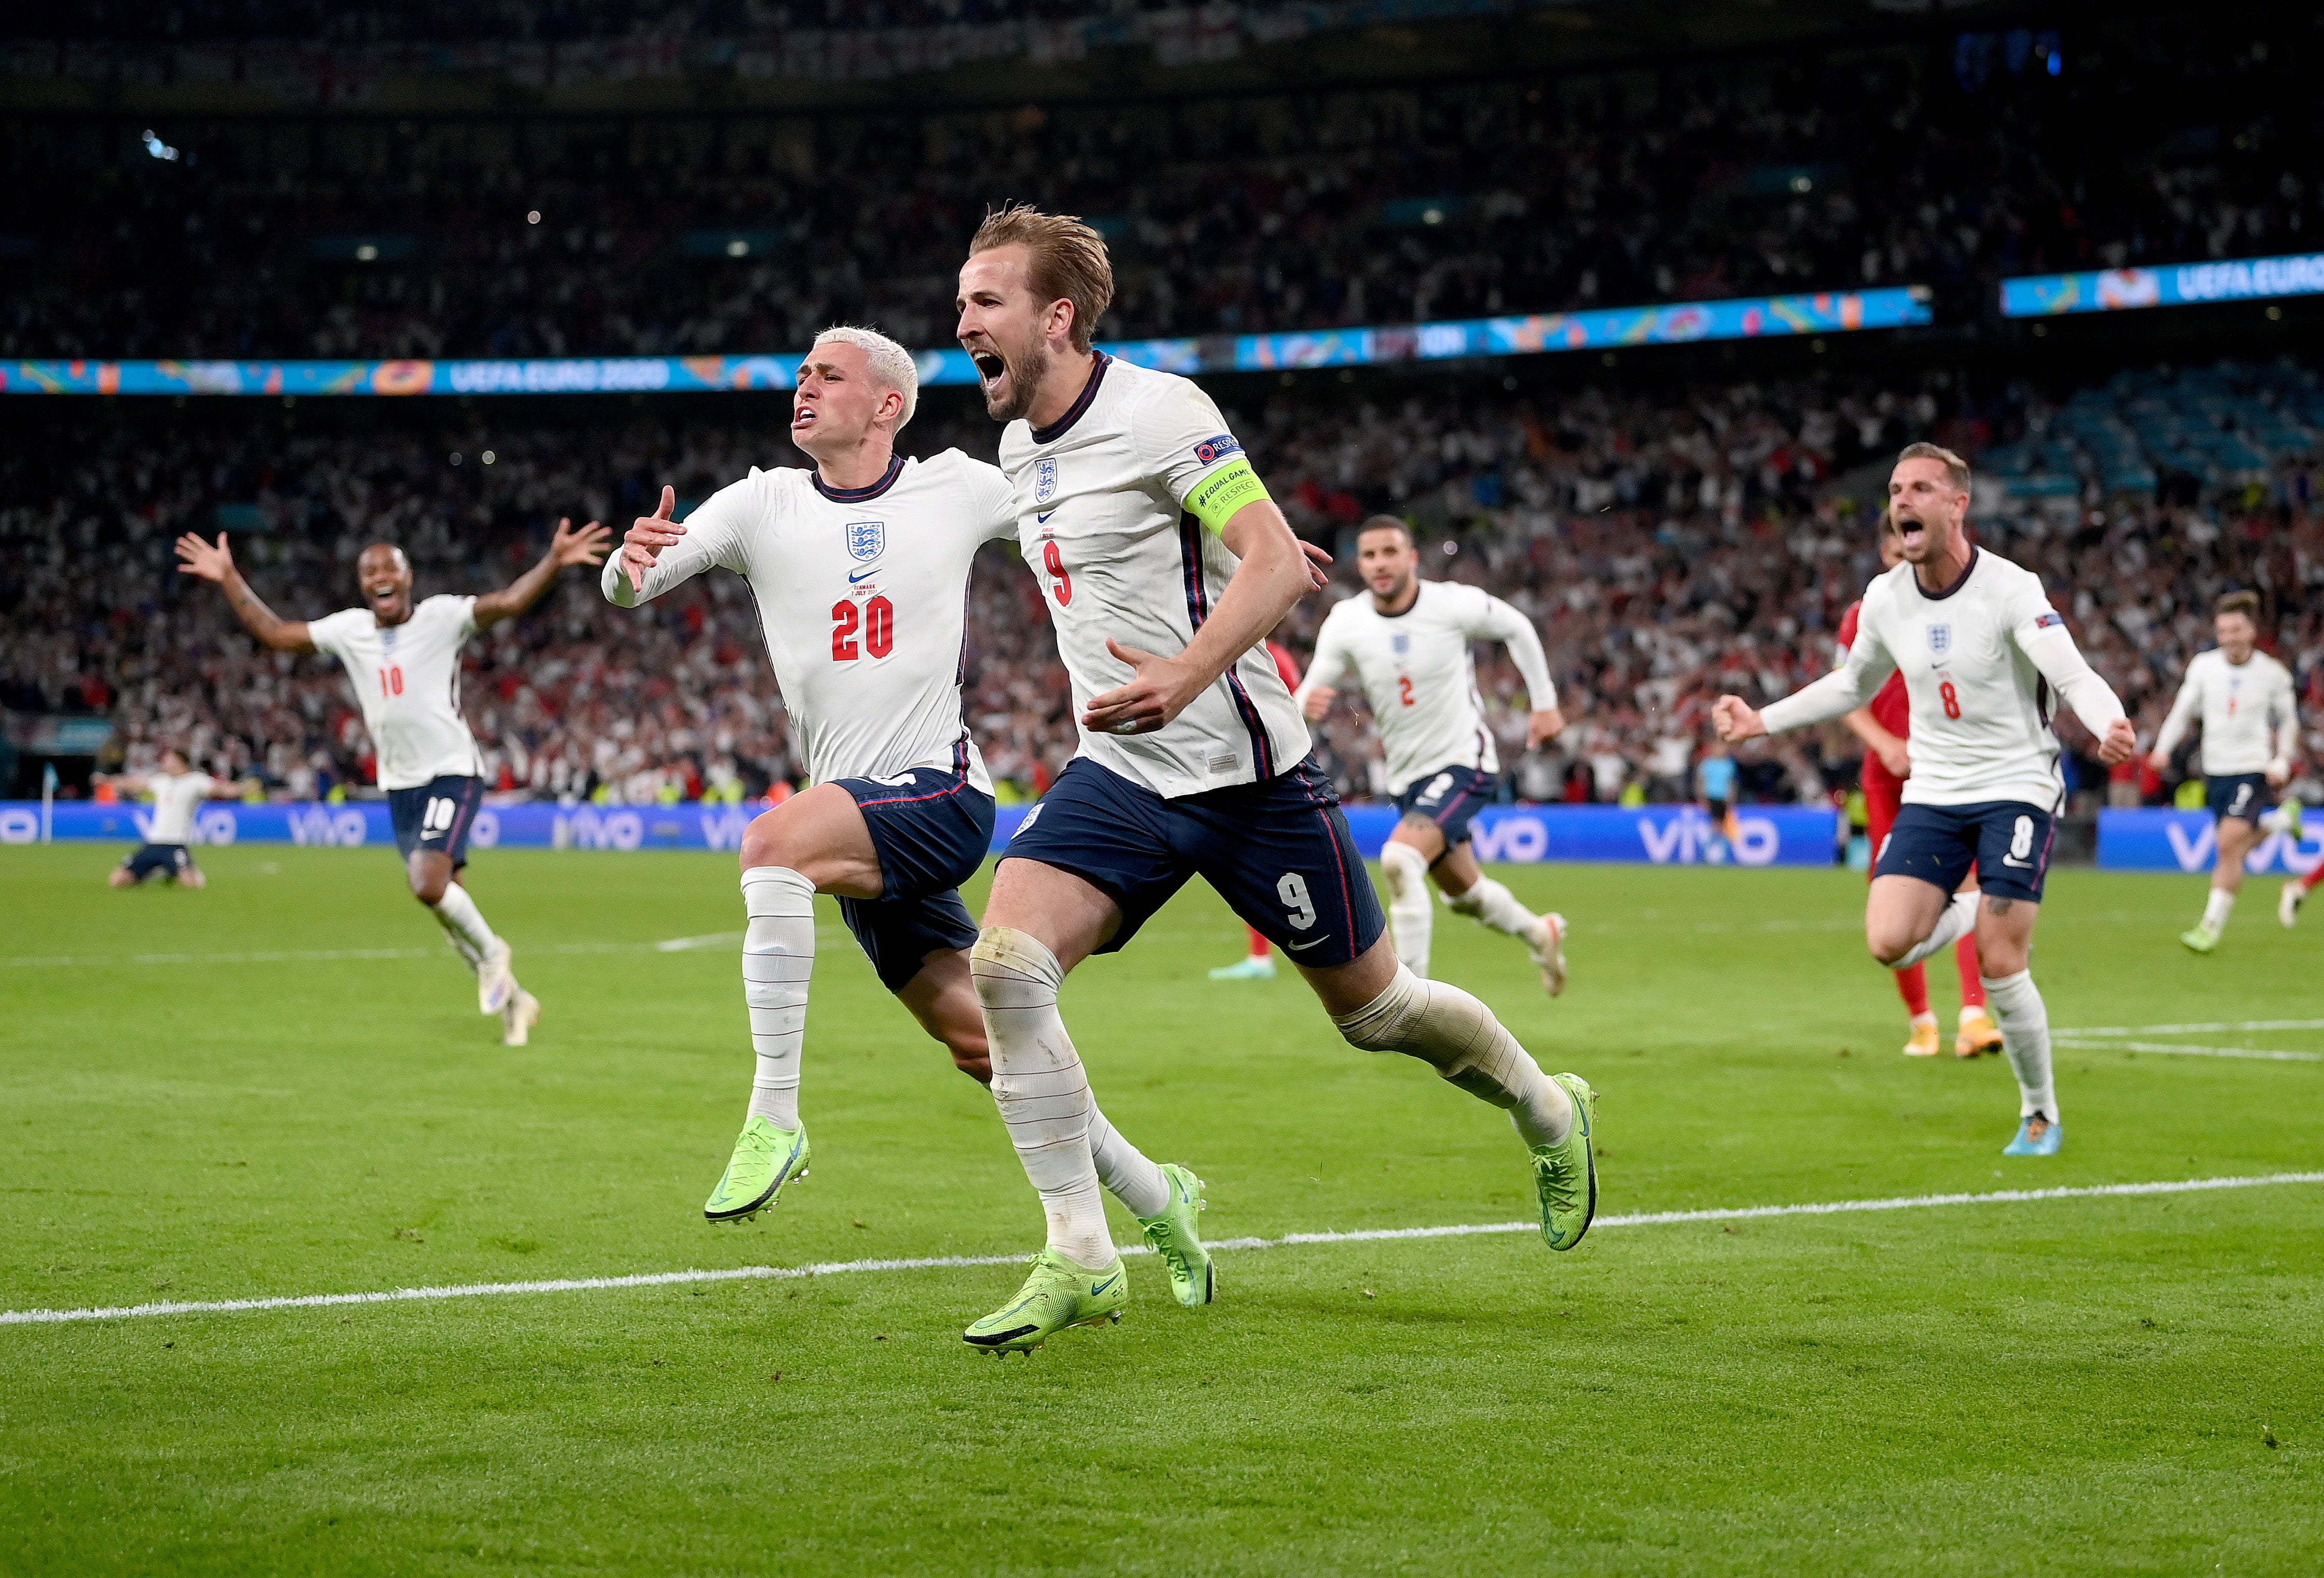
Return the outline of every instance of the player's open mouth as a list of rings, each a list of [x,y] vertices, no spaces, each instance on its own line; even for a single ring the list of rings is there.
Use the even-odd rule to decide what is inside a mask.
[[[795,429],[812,424],[818,414],[813,407],[804,407],[794,412],[793,426]]]
[[[970,355],[982,382],[989,387],[998,383],[1007,372],[1005,361],[996,353],[987,351],[971,351]]]

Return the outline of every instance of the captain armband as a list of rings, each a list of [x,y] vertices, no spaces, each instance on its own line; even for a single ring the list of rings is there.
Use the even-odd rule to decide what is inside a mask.
[[[1239,457],[1203,479],[1185,500],[1185,506],[1213,535],[1221,535],[1232,517],[1247,505],[1271,499],[1263,483],[1246,460]]]

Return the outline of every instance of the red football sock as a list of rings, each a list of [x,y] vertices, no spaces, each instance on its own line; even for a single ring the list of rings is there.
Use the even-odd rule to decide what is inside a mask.
[[[2324,883],[2324,863],[2320,863],[2304,876],[2299,879],[2303,891],[2311,891],[2321,883]]]
[[[1910,1014],[1916,1017],[1930,1012],[1925,968],[1923,964],[1916,963],[1894,972],[1900,994]]]
[[[1255,929],[1247,926],[1250,958],[1268,958],[1271,946],[1268,939]]]
[[[1956,945],[1956,956],[1960,982],[1961,1005],[1965,1008],[1984,1008],[1987,1003],[1980,975],[1980,968],[1974,934],[1962,938]]]

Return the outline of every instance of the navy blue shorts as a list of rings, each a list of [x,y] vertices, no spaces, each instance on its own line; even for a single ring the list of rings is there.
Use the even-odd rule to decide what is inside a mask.
[[[135,881],[142,882],[157,874],[172,881],[195,867],[187,845],[147,843],[142,845],[123,861],[122,867],[129,871]]]
[[[2206,776],[2206,803],[2216,819],[2237,818],[2255,824],[2268,807],[2269,790],[2264,773]]]
[[[1979,888],[1987,896],[2040,903],[2054,836],[2053,814],[2024,802],[1990,802],[1952,807],[1910,803],[1901,806],[1891,831],[1877,856],[1875,876],[1906,876],[1928,882],[1950,895],[1958,890],[1973,866],[1978,872]]]
[[[442,775],[423,785],[388,791],[388,801],[398,848],[406,861],[419,849],[448,855],[456,870],[465,866],[467,839],[485,788],[482,777]]]
[[[959,775],[937,768],[918,768],[886,778],[862,777],[834,780],[854,798],[866,823],[881,867],[884,892],[879,900],[839,899],[843,917],[889,990],[899,991],[920,972],[928,952],[968,950],[977,940],[978,929],[957,889],[978,869],[991,847],[995,802]]]
[[[1310,761],[1266,781],[1167,799],[1086,758],[1076,758],[1021,824],[1002,858],[1028,858],[1075,874],[1108,893],[1121,909],[1121,927],[1098,951],[1116,951],[1195,874],[1206,879],[1236,914],[1304,967],[1325,968],[1346,963],[1370,950],[1385,930],[1384,915],[1331,783]]]
[[[1470,823],[1478,811],[1492,801],[1498,786],[1498,775],[1463,766],[1450,766],[1416,778],[1395,801],[1400,813],[1430,821],[1443,831],[1448,855],[1452,848],[1470,839]]]

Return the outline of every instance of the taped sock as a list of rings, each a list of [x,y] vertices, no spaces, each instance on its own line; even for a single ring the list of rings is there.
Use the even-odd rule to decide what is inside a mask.
[[[1388,986],[1365,1007],[1333,1019],[1346,1041],[1363,1049],[1402,1052],[1430,1064],[1450,1083],[1490,1104],[1507,1109],[1527,1146],[1560,1143],[1570,1132],[1573,1115],[1571,1100],[1479,999],[1446,983],[1423,981],[1401,965]]]
[[[741,884],[748,918],[741,963],[756,1061],[748,1116],[764,1116],[784,1131],[799,1128],[798,1095],[806,1014],[816,948],[812,884],[799,872],[787,867],[761,867],[743,872]]]
[[[1428,975],[1433,930],[1433,909],[1427,885],[1427,861],[1419,850],[1409,845],[1391,840],[1384,846],[1381,856],[1382,873],[1390,895],[1389,914],[1390,931],[1398,958],[1414,975],[1424,978]]]
[[[1057,1011],[1056,1001],[1064,973],[1054,955],[1036,939],[1011,928],[987,928],[971,953],[972,974],[986,1023],[995,1102],[1028,1177],[1043,1201],[1048,1245],[1086,1270],[1102,1270],[1117,1258],[1104,1223],[1100,1184],[1088,1138],[1093,1105],[1084,1069]]]
[[[2021,1087],[2021,1117],[2042,1114],[2055,1123],[2061,1119],[2054,1089],[2050,1034],[2045,1005],[2028,971],[1998,979],[1985,977],[1982,983],[2004,1041],[2005,1052]]]

